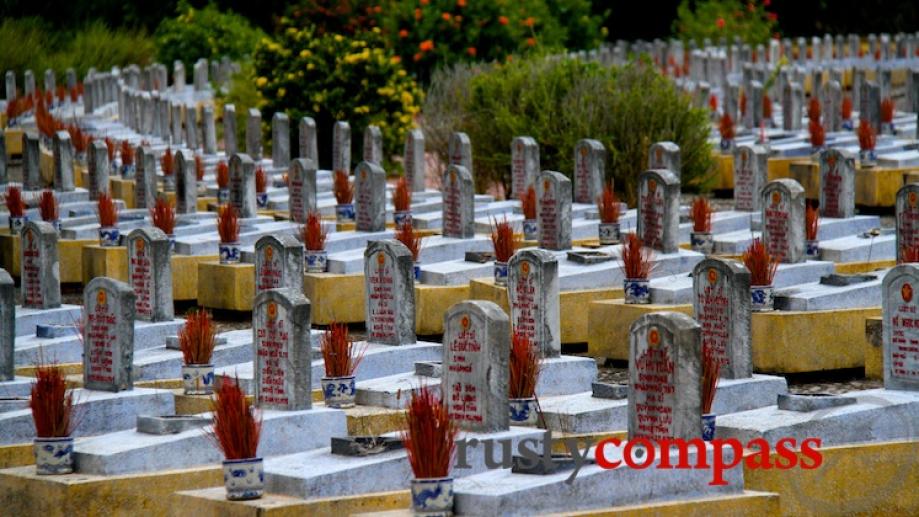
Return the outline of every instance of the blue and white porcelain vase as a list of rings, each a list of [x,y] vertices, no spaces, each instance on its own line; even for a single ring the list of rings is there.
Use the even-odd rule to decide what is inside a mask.
[[[394,211],[393,216],[394,224],[397,229],[401,228],[406,222],[411,225],[412,223],[412,212],[409,210],[405,211]]]
[[[268,207],[268,196],[267,192],[257,192],[256,195],[257,208],[264,209]]]
[[[535,397],[527,398],[509,398],[509,417],[511,425],[524,426],[536,426],[538,419],[538,405]]]
[[[705,441],[709,441],[713,440],[715,436],[716,426],[716,415],[713,413],[710,413],[701,415],[702,425],[702,439]]]
[[[805,241],[805,252],[806,256],[815,259],[819,257],[819,240],[811,240],[809,239]]]
[[[734,139],[728,139],[722,138],[720,141],[720,150],[722,154],[732,154],[734,147],[734,143],[735,143]]]
[[[240,246],[238,242],[230,243],[225,243],[221,242],[219,245],[219,251],[220,263],[222,264],[239,263],[241,254],[240,251]]]
[[[226,204],[229,200],[229,188],[218,188],[217,193],[217,202],[221,205]]]
[[[225,460],[223,464],[224,480],[227,499],[235,501],[256,499],[261,498],[264,492],[264,467],[262,458],[249,458],[236,460]]]
[[[691,249],[696,252],[708,255],[712,253],[714,245],[713,234],[710,232],[691,232]]]
[[[413,271],[414,281],[420,283],[421,281],[421,267],[420,263],[416,261],[416,262],[413,263]]]
[[[355,214],[354,207],[353,203],[349,203],[345,204],[336,204],[336,221],[340,223],[355,222]]]
[[[877,157],[876,156],[876,151],[873,149],[866,150],[859,150],[859,158],[861,166],[866,167],[871,167],[875,166]]]
[[[538,220],[534,219],[525,219],[523,222],[523,231],[525,240],[530,241],[538,240],[539,236],[539,231]]]
[[[59,219],[55,219],[57,220],[49,221],[52,226],[58,234],[60,234],[62,226],[61,220]]]
[[[610,245],[617,244],[620,240],[621,236],[620,231],[620,225],[618,222],[612,223],[604,223],[602,222],[598,224],[598,237],[600,245]]]
[[[495,285],[499,286],[503,286],[507,285],[508,270],[508,266],[507,262],[494,261],[494,281]]]
[[[21,231],[25,224],[28,220],[27,216],[24,215],[20,217],[10,216],[9,219],[9,226],[11,234],[18,235]]]
[[[53,475],[68,474],[73,472],[73,437],[52,437],[50,438],[35,438],[33,444],[33,450],[35,458],[36,472],[39,475]]]
[[[321,378],[321,385],[326,406],[333,408],[346,408],[353,407],[355,398],[356,388],[355,375],[340,377],[325,377]]]
[[[185,395],[210,395],[213,391],[215,376],[214,372],[215,368],[213,364],[189,364],[182,366],[181,370]]]
[[[324,250],[306,250],[305,253],[306,271],[310,273],[321,273],[327,271],[328,261],[328,253]]]
[[[754,312],[763,312],[773,310],[774,304],[774,287],[771,285],[767,286],[751,286],[751,310]]]
[[[173,233],[167,235],[167,240],[168,238],[170,252],[174,252],[175,248],[175,241],[176,243],[175,234]]]
[[[411,479],[412,510],[417,515],[433,516],[438,515],[448,516],[453,514],[454,495],[453,488],[453,477],[433,478]]]
[[[624,279],[624,296],[626,304],[648,304],[651,302],[650,298],[649,279]]]
[[[134,164],[128,165],[122,165],[121,169],[122,177],[125,179],[134,179],[136,175],[136,168]]]
[[[99,230],[99,244],[103,247],[111,247],[118,246],[120,241],[120,232],[118,227],[101,227]]]

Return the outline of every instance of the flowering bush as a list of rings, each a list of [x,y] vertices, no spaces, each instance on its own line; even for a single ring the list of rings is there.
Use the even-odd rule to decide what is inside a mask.
[[[400,64],[399,59],[384,48],[378,28],[351,38],[336,34],[319,35],[313,27],[299,29],[288,25],[280,30],[275,40],[264,38],[257,45],[254,57],[256,88],[264,100],[263,120],[270,120],[275,112],[284,110],[293,121],[308,115],[316,120],[320,162],[331,167],[331,128],[336,120],[349,121],[355,137],[369,125],[377,125],[383,132],[385,157],[400,153],[406,132],[412,127],[414,116],[418,113],[422,92]],[[361,145],[351,145],[355,158],[361,156]]]
[[[380,27],[386,45],[402,60],[407,70],[426,83],[435,68],[460,62],[503,60],[512,55],[538,47],[581,49],[596,48],[606,34],[599,24],[606,14],[592,15],[590,0],[529,0],[524,3],[505,0],[303,0],[286,11],[296,26],[315,26],[317,34],[333,33],[354,34]]]
[[[722,37],[726,37],[731,42],[735,36],[740,36],[743,40],[752,45],[764,43],[775,34],[778,26],[776,14],[767,10],[772,0],[755,1],[751,0],[682,0],[677,11],[677,18],[673,24],[674,34],[684,40],[693,40],[701,44],[706,37],[716,42]]]
[[[708,110],[692,108],[687,97],[651,66],[639,64],[611,68],[576,60],[550,60],[535,57],[475,68],[461,65],[435,73],[425,101],[423,125],[428,149],[437,153],[446,162],[449,133],[463,130],[471,138],[477,189],[486,190],[492,182],[502,184],[506,191],[510,184],[510,143],[515,136],[532,136],[539,143],[541,168],[570,174],[573,168],[573,149],[579,139],[592,138],[601,141],[608,151],[606,177],[615,179],[616,190],[628,202],[634,202],[638,174],[647,167],[649,146],[656,141],[675,141],[681,148],[681,175],[684,190],[704,188],[712,170],[711,148],[707,141],[710,131]]]
[[[218,59],[225,55],[234,60],[239,60],[250,55],[257,42],[264,34],[259,28],[255,27],[244,17],[230,11],[221,12],[215,4],[209,4],[201,9],[196,9],[186,2],[181,0],[176,8],[176,18],[165,18],[157,28],[154,34],[157,47],[157,59],[170,68],[175,60],[180,60],[185,64],[187,77],[191,77],[192,66],[199,58]]]

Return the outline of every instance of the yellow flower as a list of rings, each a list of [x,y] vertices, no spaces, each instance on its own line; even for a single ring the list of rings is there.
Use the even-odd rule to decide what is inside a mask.
[[[381,96],[391,96],[395,91],[393,88],[389,87],[384,87],[382,88],[378,88],[377,90],[377,94]]]
[[[368,106],[359,106],[353,109],[356,114],[364,114],[369,113],[370,109]]]
[[[295,80],[296,77],[294,73],[290,72],[287,74],[287,78],[290,82],[291,81]]]
[[[404,106],[409,106],[413,103],[414,99],[412,95],[409,91],[403,91],[401,94],[401,101]]]
[[[284,97],[286,93],[286,89],[282,87],[278,89],[277,95],[280,97]]]
[[[303,58],[307,58],[311,56],[311,52],[307,49],[305,49],[300,52],[300,57]]]
[[[339,42],[343,41],[343,37],[341,35],[337,34],[334,35],[334,40],[335,42]]]
[[[314,63],[308,63],[307,66],[307,70],[313,70],[315,67]]]
[[[407,75],[405,70],[399,70],[397,73],[397,75],[401,77],[405,77]]]
[[[410,123],[412,119],[411,115],[406,114],[399,117],[400,122],[405,125],[409,124]]]
[[[261,88],[265,86],[266,85],[268,81],[266,77],[262,76],[262,77],[257,78],[256,83],[257,87]]]
[[[319,104],[313,104],[312,109],[313,107],[313,112],[319,112],[320,108]]]

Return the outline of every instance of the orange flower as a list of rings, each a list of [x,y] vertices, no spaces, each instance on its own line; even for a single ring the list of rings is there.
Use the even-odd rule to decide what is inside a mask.
[[[501,16],[498,18],[498,22],[502,25],[507,25],[509,22],[508,18],[505,16]]]
[[[416,62],[421,60],[422,58],[422,54],[420,53],[416,53],[415,55],[414,53],[413,60]]]
[[[535,19],[533,17],[529,17],[522,21],[522,24],[528,27],[533,27],[535,23]]]
[[[431,0],[420,0],[420,4],[424,6],[429,5],[430,1]]]
[[[447,12],[443,12],[445,13],[442,13],[442,19],[449,22],[451,19],[451,14]]]
[[[382,6],[376,5],[378,6],[373,7],[373,11],[378,14],[382,11]]]
[[[476,48],[474,47],[468,47],[467,50],[467,52],[470,56],[475,57],[477,52]]]
[[[725,20],[722,18],[718,18],[716,21],[716,25],[718,29],[723,29],[725,26]]]
[[[408,30],[404,29],[401,29],[398,34],[399,34],[399,37],[403,39],[408,37],[409,33]]]
[[[432,50],[434,47],[434,43],[433,41],[429,39],[424,41],[419,44],[419,48],[422,52],[426,52]]]
[[[391,63],[396,64],[401,63],[401,57],[399,56],[392,56],[391,59]]]
[[[528,38],[527,38],[526,42],[528,46],[532,46],[531,47],[536,45],[536,39],[532,37]]]
[[[467,3],[466,0],[457,0],[457,6],[461,8],[467,7],[466,6]]]
[[[422,11],[420,8],[416,8],[414,13],[415,17],[416,20],[420,20],[422,17]]]

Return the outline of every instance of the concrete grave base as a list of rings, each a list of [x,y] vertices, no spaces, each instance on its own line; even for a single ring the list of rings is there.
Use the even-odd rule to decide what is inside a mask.
[[[137,415],[146,414],[173,414],[175,409],[173,393],[167,390],[136,388],[132,390],[117,392],[110,392],[81,389],[74,389],[75,413],[78,423],[73,436],[91,436],[134,427]],[[30,408],[0,414],[0,445],[30,442],[35,438],[34,425]]]
[[[754,438],[763,438],[774,446],[781,438],[790,437],[800,441],[809,437],[821,438],[823,446],[865,442],[876,442],[900,439],[919,439],[919,393],[911,392],[876,389],[846,393],[840,397],[856,398],[856,403],[842,406],[807,412],[780,410],[776,405],[717,417],[716,430],[717,438],[737,438],[746,443]]]
[[[37,364],[40,360],[65,363],[82,361],[83,349],[79,335],[71,335],[55,338],[39,338],[34,335],[29,335],[15,339],[15,365]],[[178,331],[184,324],[184,319],[175,319],[170,321],[154,322],[135,321],[134,330],[134,341],[135,353],[140,350],[164,345],[168,336],[176,335]]]
[[[331,454],[330,447],[318,450],[274,458],[268,458],[265,462],[265,481],[266,491],[295,497],[312,498],[340,496],[405,489],[413,476],[404,448],[366,456],[347,456]],[[510,440],[515,451],[519,441],[526,438],[538,439],[544,435],[541,430],[512,427],[508,430],[494,433],[460,433],[458,439],[499,440]],[[456,478],[477,474],[486,471],[483,445],[479,445],[477,449],[469,448],[467,461],[471,469],[455,469],[450,473]]]
[[[590,391],[591,383],[596,379],[597,371],[596,361],[591,358],[571,356],[560,356],[560,357],[544,359],[541,363],[540,375],[536,390],[538,396],[562,395]],[[399,409],[405,407],[412,392],[426,386],[439,390],[441,381],[440,377],[417,376],[414,371],[404,371],[398,374],[357,383],[356,404]],[[438,357],[435,361],[440,361],[442,357]]]
[[[454,511],[458,514],[517,516],[602,508],[613,506],[628,505],[690,497],[704,497],[744,493],[743,471],[740,467],[723,471],[727,485],[711,486],[712,469],[656,469],[660,462],[660,455],[658,450],[653,463],[648,469],[634,469],[623,464],[615,469],[605,469],[595,464],[585,465],[570,484],[566,482],[574,470],[566,469],[547,475],[514,474],[509,469],[495,470],[456,480],[454,486],[455,499]],[[605,457],[611,461],[621,460],[623,447],[609,445],[604,448]],[[691,464],[695,464],[698,452],[690,446],[688,459]],[[680,462],[678,452],[674,450],[670,452],[670,465]],[[707,463],[712,464],[713,450],[710,444],[706,447]],[[724,462],[729,463],[732,458],[732,451],[724,451]]]
[[[828,218],[819,218],[818,239],[822,241],[835,239],[859,234],[881,226],[879,216],[859,215],[848,219]],[[719,254],[738,255],[744,252],[755,238],[761,238],[761,232],[757,231],[741,230],[715,236],[714,247],[715,253]]]
[[[134,429],[122,431],[79,441],[74,448],[75,467],[78,472],[90,474],[112,475],[182,468],[222,462],[223,455],[206,433],[210,431],[209,427],[190,429],[176,434],[158,435],[140,433]],[[262,457],[286,454],[325,446],[333,436],[346,434],[346,418],[343,411],[326,408],[315,408],[302,411],[287,411],[265,410],[261,412],[263,418],[258,453]]]
[[[6,381],[0,381],[0,398],[11,397],[29,397],[30,395],[32,385],[35,381],[35,379],[30,377],[25,377],[16,376],[12,380]]]
[[[415,361],[439,361],[442,356],[442,348],[439,343],[419,342],[412,345],[394,346],[375,344],[368,344],[362,360],[355,373],[358,382],[382,377],[413,370]],[[226,375],[232,377],[238,377],[240,386],[251,394],[253,385],[253,365],[250,361],[244,363],[226,366],[215,370],[216,375]],[[325,376],[324,364],[320,353],[314,353],[317,358],[312,361],[312,369],[311,380],[313,389],[319,389],[321,378]]]
[[[169,348],[165,345],[139,350],[134,355],[134,381],[144,380],[181,379],[181,368],[184,364],[184,359],[181,351]],[[218,367],[242,363],[253,360],[252,330],[241,330],[224,333],[219,336],[227,339],[224,344],[218,344],[214,347],[211,363]]]
[[[628,399],[607,399],[593,397],[591,392],[570,395],[541,398],[540,403],[547,428],[555,431],[581,433],[624,430],[628,427]],[[775,404],[776,395],[787,392],[787,383],[783,377],[754,374],[750,379],[723,379],[719,381],[713,408],[713,412],[720,415],[753,409]]]
[[[82,307],[78,305],[63,304],[60,307],[52,309],[45,309],[27,308],[17,305],[15,315],[15,334],[17,337],[22,336],[35,335],[37,324],[50,325],[70,325],[80,323],[82,316]]]

